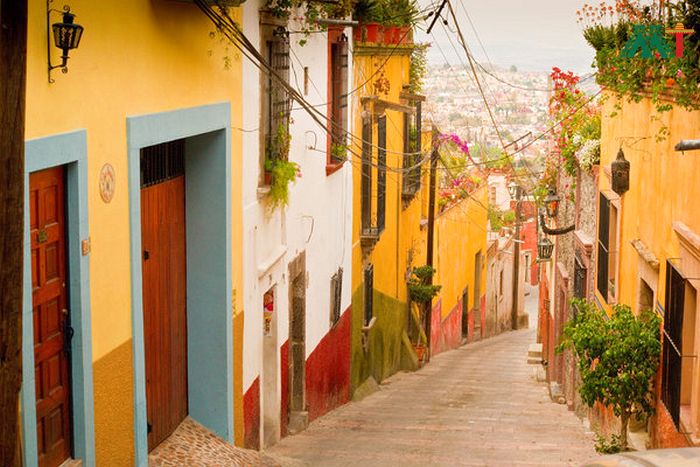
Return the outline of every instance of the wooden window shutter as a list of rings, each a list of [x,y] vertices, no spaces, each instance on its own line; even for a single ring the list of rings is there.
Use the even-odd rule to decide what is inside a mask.
[[[362,164],[361,187],[361,223],[363,233],[367,233],[371,228],[372,172],[372,122],[371,117],[363,118],[362,133]]]
[[[339,268],[337,272],[332,276],[330,289],[331,293],[331,326],[335,325],[339,320],[341,315],[342,297],[342,291],[343,269]]]
[[[382,232],[385,227],[386,195],[386,114],[378,118],[378,144],[377,171],[377,228],[378,232]]]

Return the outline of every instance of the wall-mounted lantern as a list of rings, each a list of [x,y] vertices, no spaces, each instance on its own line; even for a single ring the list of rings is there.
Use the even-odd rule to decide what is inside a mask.
[[[546,237],[542,237],[538,243],[537,247],[538,251],[538,261],[545,261],[550,260],[553,252],[554,244],[550,239]]]
[[[552,188],[550,188],[547,195],[544,200],[546,211],[549,218],[553,218],[557,217],[560,200],[560,198],[555,192]]]
[[[51,0],[47,0],[47,43],[48,62],[49,82],[52,84],[51,71],[56,68],[61,68],[63,73],[67,73],[67,63],[69,56],[69,50],[76,49],[79,45],[84,29],[80,24],[74,23],[75,15],[70,12],[70,7],[66,5],[63,9],[63,17],[61,22],[52,25],[54,43],[56,47],[62,50],[61,63],[57,65],[52,65],[51,60],[51,31],[49,30],[50,18],[50,13],[57,10],[49,9],[49,4]]]
[[[630,161],[626,160],[622,148],[620,148],[618,152],[616,160],[611,163],[612,186],[612,190],[616,193],[621,196],[629,190]]]

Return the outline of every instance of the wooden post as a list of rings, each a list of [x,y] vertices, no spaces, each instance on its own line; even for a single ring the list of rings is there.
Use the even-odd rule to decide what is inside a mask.
[[[23,268],[24,191],[24,141],[27,29],[27,0],[0,0],[0,227],[0,308],[0,457],[3,466],[20,465],[19,444],[19,393],[21,384]]]
[[[433,124],[432,133],[432,149],[430,161],[429,186],[428,226],[427,227],[427,249],[426,264],[433,268],[434,244],[435,203],[436,179],[436,174],[437,162],[439,157],[438,148],[438,133],[436,128]],[[432,309],[432,300],[425,305],[427,350],[426,357],[426,361],[429,361],[431,354],[431,331]],[[433,284],[432,275],[428,283]]]

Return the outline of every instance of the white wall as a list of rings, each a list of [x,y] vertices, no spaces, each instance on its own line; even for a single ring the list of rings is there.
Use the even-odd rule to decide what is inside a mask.
[[[290,160],[300,165],[302,175],[290,188],[290,206],[270,214],[258,192],[260,141],[260,111],[261,103],[260,72],[248,59],[243,60],[243,127],[243,149],[244,289],[243,392],[247,391],[254,380],[261,374],[263,325],[262,310],[262,296],[271,286],[276,284],[277,348],[287,340],[289,332],[288,307],[288,264],[302,252],[306,252],[307,287],[306,294],[306,352],[307,358],[330,328],[330,279],[339,267],[343,267],[342,312],[350,306],[351,280],[352,179],[350,162],[331,176],[326,176],[326,134],[297,103],[293,101]],[[327,33],[310,34],[304,47],[298,44],[303,34],[291,34],[290,83],[303,95],[304,67],[308,67],[309,80],[307,100],[325,115],[327,111]],[[260,46],[258,2],[250,1],[244,4],[243,31],[254,44]],[[290,22],[289,31],[299,30],[301,25]],[[351,30],[347,28],[346,34],[351,37]],[[315,143],[317,150],[308,148]],[[347,77],[352,84],[352,75]]]

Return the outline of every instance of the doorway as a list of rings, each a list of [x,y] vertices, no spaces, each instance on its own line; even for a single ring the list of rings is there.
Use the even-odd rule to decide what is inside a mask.
[[[468,320],[469,302],[469,298],[468,287],[464,287],[462,294],[462,319],[461,323],[462,337],[462,342],[466,344],[466,340],[468,337]]]
[[[304,430],[308,423],[308,414],[306,410],[305,395],[305,310],[306,302],[305,297],[306,283],[305,256],[302,252],[289,266],[291,280],[289,294],[290,298],[289,313],[289,366],[289,432],[293,434]]]
[[[278,366],[277,325],[277,306],[276,287],[272,286],[263,296],[263,308],[262,312],[263,326],[263,372],[262,385],[263,389],[262,400],[263,426],[263,447],[268,448],[277,442],[280,436],[280,407],[277,388]]]
[[[481,309],[480,305],[481,287],[482,256],[481,251],[478,251],[475,256],[474,265],[474,279],[473,296],[474,330],[474,334],[473,339],[478,340],[481,336]]]
[[[178,140],[141,149],[141,227],[143,294],[144,340],[146,380],[147,435],[149,451],[156,447],[172,433],[188,414],[187,343],[187,326],[186,303],[187,297],[186,266],[185,197],[185,140]]]
[[[67,290],[66,249],[65,182],[64,167],[61,166],[32,173],[29,178],[29,194],[33,323],[34,339],[34,360],[38,462],[40,466],[53,467],[59,466],[72,455],[71,396],[70,367],[70,345],[73,332],[71,326]]]

